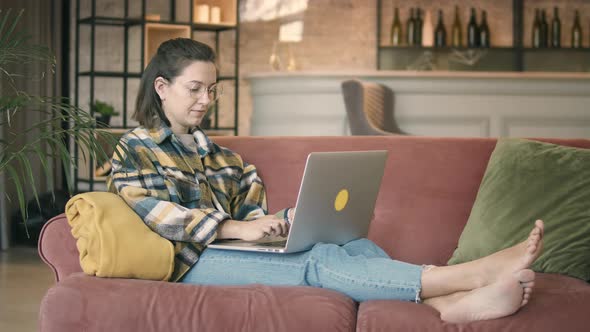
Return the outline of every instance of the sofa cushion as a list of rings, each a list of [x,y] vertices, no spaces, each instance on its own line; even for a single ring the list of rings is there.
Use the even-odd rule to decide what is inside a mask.
[[[474,260],[515,244],[526,238],[535,220],[542,219],[545,223],[544,251],[534,264],[533,269],[540,272],[561,273],[586,280],[590,278],[590,150],[563,146],[542,142],[519,139],[500,139],[492,154],[467,224],[461,235],[458,246],[448,264],[454,264]]]
[[[590,303],[590,287],[583,281],[561,275],[541,273],[537,275],[535,288],[529,303],[513,315],[494,320],[478,321],[465,324],[452,324],[441,321],[439,313],[428,305],[397,301],[368,301],[360,304],[357,321],[357,332],[374,331],[505,331],[534,331],[538,332],[563,331],[585,331],[590,323],[590,318],[587,313]]]
[[[349,298],[334,291],[309,287],[271,287],[260,285],[230,286],[205,286],[133,279],[98,278],[79,273],[68,276],[49,290],[41,303],[39,323],[40,331],[251,331],[354,331],[356,324],[356,303]]]

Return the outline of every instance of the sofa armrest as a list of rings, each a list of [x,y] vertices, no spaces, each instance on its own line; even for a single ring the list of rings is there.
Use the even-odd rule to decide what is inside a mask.
[[[56,281],[60,281],[69,275],[76,272],[83,272],[79,262],[79,254],[74,237],[73,237],[65,214],[60,214],[47,222],[42,229],[39,239],[38,248],[39,254],[42,259],[54,272]]]

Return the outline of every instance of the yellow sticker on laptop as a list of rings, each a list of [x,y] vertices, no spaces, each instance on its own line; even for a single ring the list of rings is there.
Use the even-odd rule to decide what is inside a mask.
[[[349,197],[349,193],[347,189],[341,189],[336,196],[334,203],[334,206],[335,210],[339,212],[345,208],[348,202]]]

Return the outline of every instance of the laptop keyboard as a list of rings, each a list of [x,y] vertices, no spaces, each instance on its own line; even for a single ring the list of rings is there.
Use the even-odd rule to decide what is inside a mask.
[[[257,244],[257,246],[268,247],[285,247],[287,242],[285,239],[284,241],[266,242],[262,242]]]

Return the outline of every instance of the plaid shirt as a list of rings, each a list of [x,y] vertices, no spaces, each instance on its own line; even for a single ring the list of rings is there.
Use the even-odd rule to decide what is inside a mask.
[[[218,224],[226,219],[241,220],[253,220],[267,214],[267,203],[263,184],[257,173],[255,166],[247,164],[239,155],[210,141],[202,131],[196,128],[192,133],[198,145],[196,153],[185,147],[169,127],[165,126],[149,130],[140,126],[121,137],[121,144],[127,147],[126,151],[118,148],[122,158],[115,153],[112,160],[113,167],[108,184],[109,190],[120,195],[144,221],[151,229],[163,237],[172,241],[175,247],[175,268],[171,280],[177,281],[196,263],[205,246],[216,238]]]

